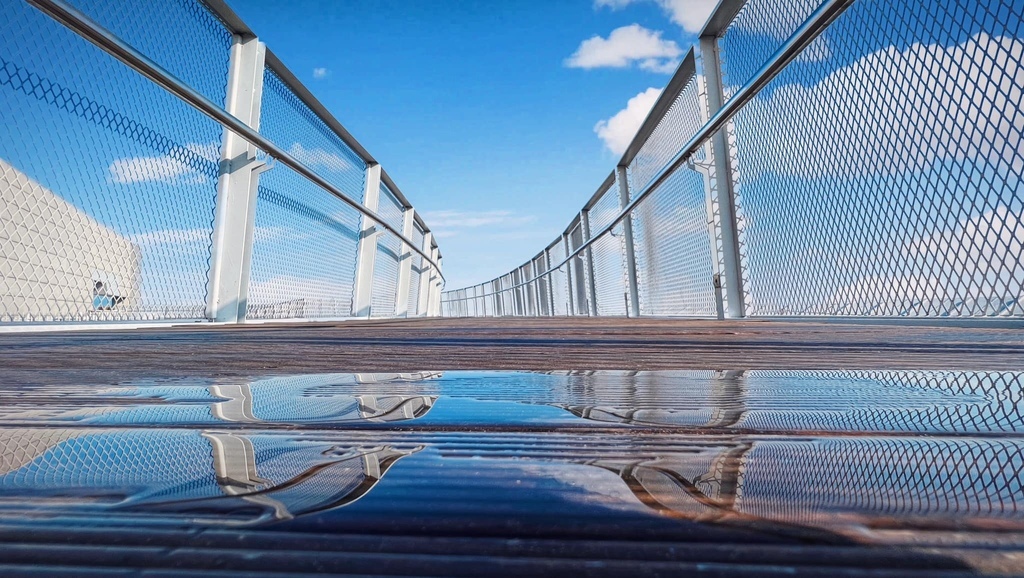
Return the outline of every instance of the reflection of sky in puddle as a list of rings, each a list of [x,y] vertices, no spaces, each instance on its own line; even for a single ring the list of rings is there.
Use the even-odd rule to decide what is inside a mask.
[[[0,388],[0,520],[72,520],[110,524],[232,525],[276,522],[277,526],[314,523],[352,531],[414,519],[421,530],[459,523],[539,529],[561,524],[635,524],[662,532],[679,524],[703,523],[798,539],[810,528],[851,539],[885,542],[1017,543],[1024,526],[1024,494],[1019,475],[1024,466],[1021,414],[1021,374],[948,372],[678,372],[333,374],[238,380],[169,380],[75,387],[36,385]]]

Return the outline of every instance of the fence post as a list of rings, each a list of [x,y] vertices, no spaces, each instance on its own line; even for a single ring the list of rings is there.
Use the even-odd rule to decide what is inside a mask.
[[[421,262],[421,271],[418,290],[419,294],[417,300],[417,316],[427,316],[429,308],[429,291],[430,279],[433,273],[433,266],[428,263],[424,258]],[[424,233],[423,243],[420,249],[426,253],[431,254],[430,249],[433,243],[433,234],[428,231]]]
[[[441,256],[440,249],[436,248],[436,260],[438,264],[436,283],[435,312],[435,316],[438,316],[440,312],[440,304],[441,294],[443,291],[443,281],[441,275],[441,271],[443,267],[443,259]]]
[[[395,313],[397,317],[408,317],[408,308],[413,256],[413,248],[402,241],[397,288],[396,305]],[[406,207],[403,213],[403,235],[408,239],[412,239],[415,225],[415,211],[413,207]]]
[[[598,308],[596,291],[595,272],[592,249],[589,246],[585,251],[585,255],[586,271],[585,276],[590,297],[589,302],[589,316],[598,316]],[[580,214],[583,243],[591,240],[591,233],[589,219],[589,210],[583,210]]]
[[[568,314],[572,316],[576,315],[575,296],[575,286],[573,277],[575,257],[567,261],[566,266],[566,288],[568,296]],[[571,248],[570,235],[567,233],[563,233],[563,244],[565,251],[565,256],[568,257],[572,252]]]
[[[622,221],[624,233],[624,249],[626,264],[628,299],[629,308],[627,314],[632,317],[639,317],[640,313],[638,283],[632,223],[632,214]],[[625,208],[630,203],[630,194],[626,166],[618,166],[615,171],[619,189],[620,210]]]
[[[270,167],[256,158],[257,148],[226,128],[222,142],[211,259],[208,287],[207,317],[215,321],[233,323],[242,322],[245,318],[254,234],[259,175]],[[254,129],[259,129],[266,47],[255,37],[246,38],[235,36],[231,49],[226,104],[226,110]]]
[[[364,214],[358,242],[356,274],[352,312],[353,317],[369,317],[371,313],[373,284],[374,266],[377,248],[377,240],[378,232],[376,223]],[[378,208],[381,168],[379,164],[372,164],[366,168],[363,206],[370,211],[376,213]]]
[[[734,186],[734,169],[729,148],[728,129],[724,127],[710,139],[715,173],[714,177],[717,193],[722,243],[722,260],[726,294],[726,318],[742,318],[746,316],[739,244],[737,217]],[[702,36],[700,40],[701,53],[709,112],[712,117],[721,109],[724,103],[724,93],[719,46],[717,36]]]
[[[548,302],[548,315],[552,316],[556,316],[556,311],[553,285],[556,278],[555,274],[551,274],[546,277],[547,283],[546,283]],[[552,264],[550,248],[544,250],[544,270],[551,270]]]

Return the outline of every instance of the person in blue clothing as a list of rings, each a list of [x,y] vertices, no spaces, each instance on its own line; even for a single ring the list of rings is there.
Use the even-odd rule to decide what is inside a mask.
[[[103,282],[101,281],[96,281],[94,287],[94,293],[93,304],[94,310],[111,310],[115,303],[113,296],[109,295]]]

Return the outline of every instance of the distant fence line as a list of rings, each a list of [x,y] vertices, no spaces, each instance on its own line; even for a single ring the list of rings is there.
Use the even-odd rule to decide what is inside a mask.
[[[222,0],[170,0],[152,3],[124,0],[17,0],[0,6],[0,211],[0,324],[169,321],[225,321],[439,315],[442,284],[441,255],[430,229],[380,164],[365,150]]]
[[[1024,29],[1019,2],[958,0],[722,0],[618,164],[563,233],[524,265],[489,282],[443,293],[441,310],[448,316],[644,315],[720,318],[874,318],[954,320],[1024,320],[1024,141]]]

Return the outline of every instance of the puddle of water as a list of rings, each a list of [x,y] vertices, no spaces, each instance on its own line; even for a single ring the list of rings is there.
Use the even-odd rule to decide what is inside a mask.
[[[484,534],[541,536],[556,531],[669,539],[688,536],[695,524],[707,531],[742,529],[753,540],[835,539],[891,544],[1023,547],[1024,541],[1022,374],[1007,372],[680,372],[331,374],[231,380],[169,380],[74,386],[0,387],[0,524],[215,526],[427,533],[472,528]]]

